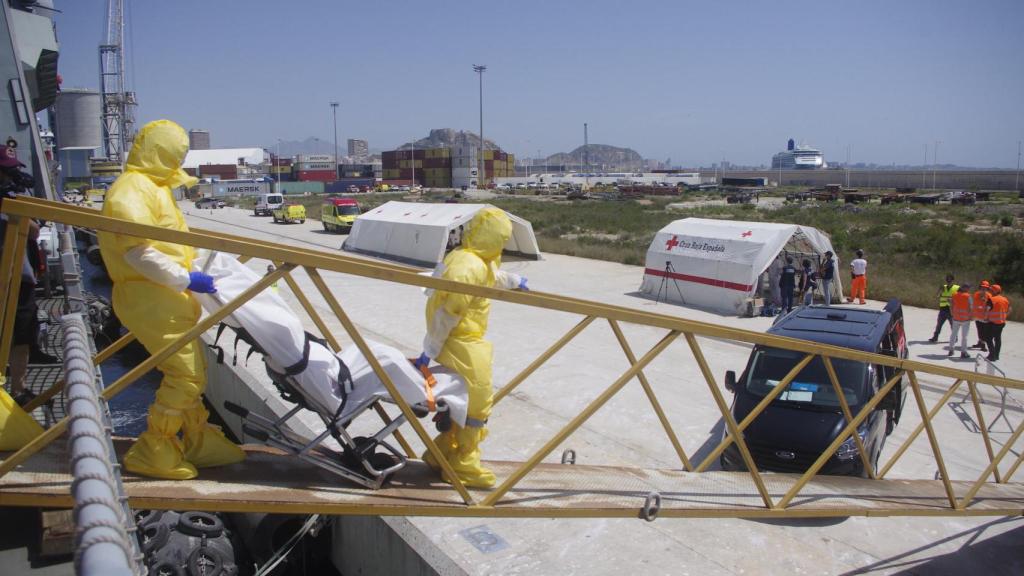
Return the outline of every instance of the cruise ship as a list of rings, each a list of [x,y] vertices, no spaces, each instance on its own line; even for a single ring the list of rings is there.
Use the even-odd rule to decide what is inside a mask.
[[[772,159],[772,169],[821,169],[827,167],[821,151],[805,146],[796,146],[793,139],[789,139],[787,149],[774,155]]]

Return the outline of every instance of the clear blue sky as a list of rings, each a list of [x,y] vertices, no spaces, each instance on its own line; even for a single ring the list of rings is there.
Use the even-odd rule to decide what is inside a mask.
[[[478,130],[478,96],[474,62],[488,65],[484,78],[484,135],[519,156],[568,151],[583,143],[583,122],[589,122],[590,142],[632,147],[644,156],[687,166],[708,165],[724,158],[736,164],[767,164],[789,137],[824,150],[827,160],[844,161],[849,145],[853,162],[922,164],[925,144],[939,139],[938,162],[972,166],[1016,167],[1018,142],[1024,135],[1024,1],[795,1],[747,2],[483,1],[220,1],[178,0],[167,2],[127,0],[128,75],[139,100],[139,122],[167,117],[189,128],[209,128],[215,146],[272,146],[277,140],[334,139],[329,101],[338,100],[338,139],[367,138],[372,148],[388,149],[440,127]],[[106,0],[56,0],[63,86],[98,88],[98,45],[104,35]]]

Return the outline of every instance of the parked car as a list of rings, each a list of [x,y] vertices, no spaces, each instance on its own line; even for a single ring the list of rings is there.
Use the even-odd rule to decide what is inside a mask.
[[[287,203],[274,210],[272,214],[274,222],[291,223],[305,223],[306,215],[305,205],[299,204]]]
[[[847,425],[839,400],[821,357],[815,357],[742,433],[758,469],[785,472],[805,472]],[[768,333],[905,359],[908,355],[902,309],[899,300],[891,300],[881,311],[837,306],[813,306],[800,308],[778,318]],[[804,352],[757,345],[751,353],[745,369],[738,379],[733,371],[726,372],[725,387],[734,394],[732,413],[737,422],[747,417],[753,409],[786,375],[805,356]],[[855,416],[896,373],[895,368],[833,357],[832,363],[844,397]],[[856,430],[875,470],[885,441],[899,421],[906,398],[906,381],[902,378]],[[843,442],[820,470],[822,474],[867,476],[852,435]],[[724,470],[746,470],[745,464],[734,442],[721,454],[721,464]]]
[[[354,200],[347,198],[333,198],[325,201],[321,208],[321,218],[325,231],[334,232],[350,231],[354,224],[355,220],[361,212],[359,204]]]
[[[347,187],[347,192],[352,193],[358,193],[360,190],[358,186],[356,185],[351,185]]]
[[[210,197],[205,197],[195,200],[195,206],[197,208],[204,209],[209,208],[211,209],[222,208],[226,206],[226,203],[222,200],[216,198]]]

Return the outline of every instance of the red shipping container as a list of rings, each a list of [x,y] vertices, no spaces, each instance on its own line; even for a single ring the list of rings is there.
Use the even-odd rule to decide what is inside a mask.
[[[298,181],[309,181],[330,182],[336,180],[336,173],[331,170],[317,170],[313,171],[297,171],[294,178]]]

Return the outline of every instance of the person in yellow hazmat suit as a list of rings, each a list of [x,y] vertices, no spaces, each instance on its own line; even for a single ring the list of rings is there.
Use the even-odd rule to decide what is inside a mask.
[[[490,299],[452,292],[431,291],[426,308],[427,331],[423,345],[423,352],[415,362],[417,367],[428,365],[431,359],[457,372],[465,379],[468,393],[468,415],[465,429],[455,425],[435,439],[442,453],[462,482],[471,487],[488,488],[495,484],[495,475],[481,465],[479,446],[486,436],[486,424],[493,404],[492,371],[492,344],[484,339],[487,328],[490,305]],[[507,215],[498,208],[485,208],[476,214],[467,227],[462,240],[462,247],[450,252],[433,275],[446,279],[480,286],[528,290],[526,278],[499,270],[501,252],[512,231],[512,225]],[[422,458],[437,471],[441,468],[428,452]]]
[[[192,247],[125,235],[101,232],[98,236],[101,253],[113,284],[113,307],[122,324],[132,332],[152,355],[193,327],[200,317],[200,305],[190,292],[212,293],[216,291],[212,277],[191,269],[196,255]],[[124,465],[130,471],[147,476],[168,479],[190,479],[197,475],[197,468],[229,464],[244,460],[244,452],[224,436],[218,428],[207,423],[208,413],[201,401],[206,382],[205,362],[200,342],[192,341],[158,365],[163,378],[148,412],[147,427],[125,456]],[[189,230],[171,191],[180,186],[193,186],[197,180],[180,169],[188,149],[188,136],[182,127],[168,119],[147,123],[135,138],[124,172],[107,192],[102,212],[106,216],[179,231]],[[184,443],[177,435],[183,430]]]

